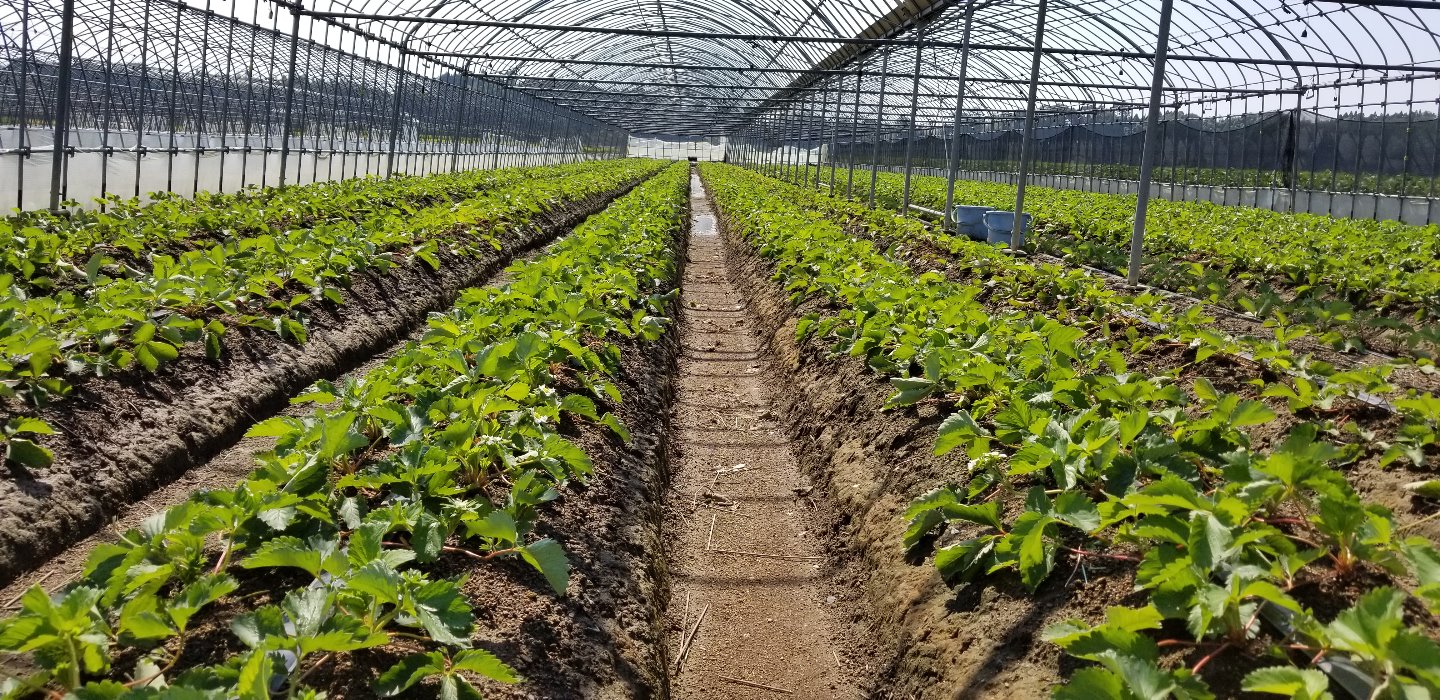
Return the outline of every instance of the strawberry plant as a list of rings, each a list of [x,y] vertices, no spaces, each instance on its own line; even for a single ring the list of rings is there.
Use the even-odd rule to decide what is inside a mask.
[[[37,404],[66,391],[68,377],[89,372],[103,376],[135,365],[151,373],[175,359],[186,344],[201,343],[212,360],[222,354],[227,322],[271,331],[287,341],[303,345],[307,338],[304,304],[314,299],[338,304],[353,275],[368,271],[385,272],[412,255],[438,268],[438,246],[462,256],[499,246],[496,236],[513,227],[527,227],[537,214],[601,192],[610,191],[655,169],[653,164],[634,161],[611,161],[528,172],[535,177],[498,176],[496,184],[417,209],[363,208],[368,216],[322,221],[308,227],[271,229],[253,236],[235,237],[175,254],[148,254],[148,271],[126,265],[114,276],[99,275],[48,295],[35,295],[11,274],[0,275],[0,285],[10,292],[0,304],[0,381]]]
[[[276,437],[276,448],[259,456],[257,470],[232,489],[201,492],[93,552],[80,579],[52,597],[37,587],[27,593],[22,614],[0,621],[0,650],[33,654],[41,672],[7,684],[7,695],[73,694],[79,697],[149,697],[157,689],[199,697],[316,698],[304,678],[334,656],[406,639],[423,647],[379,676],[376,691],[387,696],[428,681],[445,697],[478,697],[471,674],[513,683],[518,678],[508,666],[488,652],[470,648],[476,619],[458,578],[437,577],[435,562],[447,556],[478,563],[513,561],[536,572],[560,596],[569,588],[569,564],[559,537],[536,535],[545,504],[565,495],[567,484],[593,478],[590,456],[560,433],[563,421],[589,421],[624,438],[624,424],[602,408],[622,399],[610,377],[619,359],[614,336],[655,339],[665,330],[675,277],[674,251],[687,196],[688,172],[678,165],[635,189],[534,260],[512,265],[506,285],[466,291],[452,310],[429,319],[430,332],[363,376],[340,386],[322,382],[296,400],[318,404],[310,414],[257,423],[250,434]],[[289,573],[266,578],[270,603],[240,612],[228,626],[244,650],[215,664],[183,667],[190,627],[240,582],[275,570]],[[116,667],[118,657],[142,657],[134,669]]]
[[[1011,569],[1031,591],[1047,584],[1058,561],[1100,558],[1128,566],[1150,603],[1137,611],[1116,608],[1098,628],[1077,622],[1052,631],[1051,638],[1071,654],[1100,664],[1080,671],[1057,694],[1068,697],[1210,697],[1201,675],[1210,659],[1247,648],[1259,637],[1315,655],[1335,652],[1375,670],[1382,684],[1390,668],[1364,659],[1364,650],[1318,646],[1308,612],[1291,591],[1318,576],[1356,577],[1360,572],[1421,581],[1412,594],[1425,601],[1434,599],[1434,549],[1400,540],[1391,512],[1361,499],[1335,466],[1356,457],[1354,449],[1322,440],[1320,426],[1300,421],[1273,448],[1257,449],[1250,432],[1280,418],[1267,403],[1220,390],[1203,378],[1182,387],[1174,373],[1148,376],[1129,370],[1123,348],[1138,335],[1113,331],[1117,320],[1166,318],[1167,308],[1151,297],[1122,295],[1058,267],[1011,259],[986,247],[949,238],[907,221],[724,166],[701,166],[708,188],[735,231],[775,268],[775,280],[797,302],[816,300],[824,310],[800,319],[796,336],[861,361],[893,386],[886,411],[932,403],[942,411],[935,452],[963,451],[971,460],[965,482],[945,485],[915,500],[905,514],[904,546],[917,550],[935,540],[935,564],[945,578],[966,582]],[[1260,394],[1288,399],[1297,411],[1368,391],[1391,393],[1385,367],[1338,371],[1292,353],[1287,346],[1303,332],[1278,318],[1274,338],[1247,345],[1208,329],[1191,308],[1160,338],[1190,347],[1196,365],[1220,354],[1294,373],[1305,381],[1265,387]],[[1291,666],[1268,669],[1246,681],[1260,692],[1290,688],[1299,697],[1315,688],[1314,670],[1288,656]],[[1190,638],[1159,641],[1208,650],[1193,667],[1171,670],[1153,637],[1167,620],[1182,626]],[[906,245],[920,240],[957,257],[948,274],[926,270]],[[1262,610],[1289,615],[1308,637],[1291,639],[1261,628]],[[1386,625],[1417,634],[1399,615],[1385,612]],[[1406,670],[1406,683],[1424,675]]]
[[[395,208],[407,214],[429,207],[463,201],[478,192],[508,186],[525,180],[559,176],[588,169],[583,163],[570,165],[385,178],[354,178],[282,188],[250,187],[235,193],[198,192],[192,199],[165,193],[152,193],[146,201],[109,196],[102,200],[104,210],[77,210],[58,215],[46,210],[20,212],[0,222],[0,273],[11,274],[36,290],[52,291],[79,283],[95,285],[107,276],[130,274],[130,265],[148,266],[143,254],[151,250],[180,251],[263,234],[280,235],[290,230],[363,220]]]
[[[22,416],[9,419],[0,429],[0,435],[4,440],[4,464],[9,467],[25,469],[40,469],[49,466],[53,460],[53,452],[34,441],[36,436],[53,434],[53,430],[42,420]]]
[[[1196,202],[1158,201],[1150,212],[1142,274],[1149,283],[1264,318],[1286,316],[1309,329],[1320,341],[1345,352],[1362,351],[1377,342],[1380,328],[1388,351],[1405,353],[1430,365],[1438,348],[1427,340],[1440,314],[1440,279],[1433,226],[1419,227],[1387,221],[1344,219]],[[1027,208],[1037,217],[1037,234],[1028,241],[1039,250],[1122,273],[1128,263],[1127,245],[1134,208],[1133,197],[1032,187],[1027,189]],[[1012,185],[961,180],[956,183],[955,202],[1005,209],[1014,205],[1015,193]],[[911,202],[933,209],[942,208],[946,198],[946,179],[917,175],[912,178]],[[875,201],[891,209],[901,206],[904,178],[897,173],[879,174]]]
[[[440,687],[439,697],[463,700],[479,700],[482,696],[461,672],[469,672],[504,683],[515,683],[520,680],[511,669],[486,651],[470,649],[461,651],[452,656],[447,656],[441,652],[433,652],[411,656],[385,672],[381,677],[377,688],[383,698],[399,694],[426,679],[438,678]]]

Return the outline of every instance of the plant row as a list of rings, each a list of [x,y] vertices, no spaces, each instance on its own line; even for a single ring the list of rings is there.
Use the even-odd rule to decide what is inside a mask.
[[[1297,189],[1342,193],[1407,195],[1423,197],[1432,195],[1432,188],[1439,182],[1436,178],[1422,175],[1383,175],[1327,170],[1299,170],[1294,174]],[[1163,166],[1156,168],[1152,176],[1155,182],[1205,186],[1288,189],[1287,172],[1282,169]],[[1057,175],[1128,180],[1139,180],[1139,166],[1130,164],[1047,161],[1037,161],[1030,164],[1030,172],[1039,175]],[[1018,172],[1018,160],[962,160],[961,170],[1012,173]],[[945,160],[917,161],[915,167],[947,168]]]
[[[732,167],[706,166],[702,171],[724,217],[775,269],[775,279],[795,300],[818,299],[829,310],[802,318],[796,334],[866,363],[895,386],[887,408],[934,404],[943,412],[935,453],[963,452],[969,459],[966,478],[922,496],[909,508],[904,543],[913,549],[935,545],[935,564],[947,579],[964,582],[1011,571],[1032,592],[1050,581],[1057,567],[1102,563],[1132,567],[1135,585],[1148,599],[1143,605],[1113,607],[1100,625],[1073,620],[1047,629],[1045,636],[1075,657],[1093,661],[1056,694],[1065,697],[1211,697],[1201,673],[1212,660],[1227,653],[1258,669],[1244,679],[1245,689],[1297,697],[1321,697],[1329,683],[1314,664],[1340,659],[1370,674],[1376,698],[1440,692],[1440,648],[1427,633],[1440,606],[1440,551],[1424,538],[1406,538],[1389,511],[1362,500],[1334,465],[1343,457],[1310,423],[1299,422],[1273,451],[1252,447],[1249,431],[1278,417],[1265,403],[1220,390],[1205,380],[1183,387],[1173,375],[1147,376],[1126,364],[1125,338],[1081,317],[1067,323],[1022,305],[986,306],[987,286],[933,272],[918,274],[829,219],[795,203],[818,195]],[[1323,623],[1313,611],[1317,603],[1335,604],[1317,591],[1317,582],[1368,580],[1367,576],[1387,580]],[[1194,651],[1200,659],[1181,668],[1168,654],[1176,648]]]
[[[234,239],[174,256],[152,255],[150,269],[110,278],[103,264],[87,271],[95,282],[81,289],[31,297],[10,275],[0,274],[0,287],[9,291],[0,302],[0,398],[16,395],[38,406],[69,393],[75,378],[86,375],[105,376],[137,366],[149,373],[178,358],[185,345],[200,344],[212,360],[222,356],[224,336],[232,325],[271,331],[287,341],[304,344],[309,302],[340,304],[355,274],[382,273],[416,258],[438,270],[441,250],[460,257],[498,250],[511,233],[540,225],[540,217],[638,179],[659,167],[651,162],[626,160],[532,169],[524,177],[500,176],[507,184],[484,187],[457,201],[427,207],[378,210],[365,217]],[[34,468],[47,465],[50,457],[29,438],[48,429],[36,420],[16,418],[6,424],[7,461]]]
[[[1433,373],[1440,348],[1440,326],[1431,321],[1437,309],[1405,303],[1396,308],[1370,307],[1333,296],[1325,285],[1295,287],[1286,281],[1273,280],[1185,257],[1159,255],[1146,251],[1142,263],[1142,279],[1149,284],[1247,314],[1271,327],[1284,328],[1286,333],[1300,333],[1299,338],[1346,355],[1374,350],[1400,355],[1393,361],[1399,366],[1413,365],[1422,372]],[[1128,268],[1128,247],[1077,240],[1042,219],[1038,227],[1041,234],[1027,239],[1030,248],[1121,274]],[[1014,194],[1014,187],[957,180],[957,204],[973,187],[981,193],[969,195],[987,207]],[[903,200],[903,177],[882,172],[877,178],[877,202],[888,209],[898,209]],[[913,200],[922,206],[944,208],[943,179],[929,177],[925,193],[912,187]],[[804,183],[810,174],[788,170],[791,182]],[[995,192],[995,187],[1009,187],[1008,194]],[[855,198],[863,202],[868,196],[859,193]],[[934,179],[941,182],[938,192],[934,190]]]
[[[431,680],[437,697],[479,698],[473,675],[514,683],[517,675],[498,657],[470,646],[475,619],[460,580],[435,576],[440,560],[481,562],[520,560],[537,570],[560,596],[566,591],[569,565],[560,542],[533,534],[545,504],[592,475],[591,457],[562,434],[576,422],[595,423],[628,440],[625,426],[605,408],[622,400],[611,376],[619,362],[616,337],[656,339],[664,332],[675,293],[675,251],[687,200],[688,173],[678,164],[633,190],[533,261],[510,266],[505,286],[468,289],[451,310],[431,316],[428,333],[364,376],[338,385],[324,382],[293,401],[318,404],[306,418],[277,417],[253,426],[248,435],[278,439],[254,473],[234,488],[200,492],[91,554],[81,579],[52,596],[36,586],[23,596],[21,613],[0,622],[0,648],[32,657],[36,673],[4,681],[6,696],[102,698],[318,698],[303,680],[316,668],[357,650],[374,649],[399,659],[375,681],[375,692],[386,697]],[[199,628],[227,621],[240,653],[197,661],[185,649]]]
[[[1393,222],[1286,213],[1209,203],[1152,200],[1147,222],[1145,279],[1152,284],[1262,316],[1283,315],[1331,334],[1327,340],[1339,350],[1362,348],[1379,333],[1394,335],[1393,350],[1432,355],[1440,346],[1435,320],[1440,317],[1440,237],[1435,226],[1418,227]],[[1036,234],[1028,239],[1036,248],[1116,271],[1125,270],[1136,197],[1029,186],[1025,209],[1036,217]],[[1014,210],[1016,187],[1007,184],[957,180],[955,203]],[[946,179],[918,175],[912,179],[911,202],[928,208],[942,209],[946,198]],[[903,203],[904,176],[882,172],[877,176],[876,203],[895,210]],[[868,172],[855,174],[868,184]]]
[[[948,260],[932,261],[967,271],[972,278],[983,278],[987,300],[999,299],[1016,308],[1041,309],[1064,321],[1090,327],[1142,324],[1144,332],[1128,329],[1124,349],[1131,355],[1165,344],[1189,348],[1197,366],[1212,358],[1258,364],[1271,378],[1252,379],[1262,397],[1283,400],[1291,413],[1321,419],[1325,434],[1338,441],[1347,440],[1380,454],[1377,462],[1382,468],[1398,461],[1420,468],[1440,450],[1440,401],[1434,394],[1391,381],[1394,370],[1405,362],[1337,367],[1294,349],[1295,342],[1309,337],[1313,329],[1278,318],[1266,325],[1273,331],[1270,337],[1239,337],[1220,332],[1198,304],[1179,310],[1157,295],[1116,290],[1078,268],[1052,264],[1033,264],[1004,253],[1000,249],[936,230],[917,221],[806,190],[796,190],[795,203],[836,220],[890,248],[915,248],[920,243],[942,252]],[[1403,418],[1398,425],[1379,420],[1346,419],[1347,412],[1365,414],[1376,400]],[[1359,459],[1354,445],[1346,449],[1348,458]],[[1434,366],[1418,359],[1415,366],[1432,371]]]
[[[162,192],[152,194],[150,200],[108,198],[103,210],[52,213],[46,210],[24,211],[0,221],[0,273],[7,273],[34,294],[101,284],[96,268],[116,277],[149,269],[151,255],[158,252],[173,255],[218,243],[266,234],[279,236],[290,230],[343,222],[356,222],[392,209],[413,210],[470,198],[478,192],[529,179],[559,175],[584,169],[584,165],[465,172],[383,179],[364,177],[281,188],[252,186],[235,193],[198,193],[192,198]]]

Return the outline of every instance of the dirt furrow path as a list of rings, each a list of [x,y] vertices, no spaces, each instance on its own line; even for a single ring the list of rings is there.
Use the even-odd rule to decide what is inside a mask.
[[[682,286],[678,372],[672,429],[672,470],[666,532],[672,587],[669,615],[674,698],[846,698],[860,697],[838,635],[844,625],[835,596],[827,594],[829,565],[819,538],[824,531],[789,442],[769,407],[774,379],[767,370],[749,310],[727,274],[726,253],[700,179],[692,178],[692,229]]]

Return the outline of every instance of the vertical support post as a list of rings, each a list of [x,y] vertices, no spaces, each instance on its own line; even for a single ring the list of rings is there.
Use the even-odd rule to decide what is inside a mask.
[[[494,128],[495,138],[495,151],[491,170],[500,168],[500,154],[508,104],[509,91],[508,87],[509,79],[500,85],[500,111],[498,121]]]
[[[539,102],[537,97],[537,102],[533,107],[531,118],[535,136],[535,142],[533,152],[538,158],[538,165],[547,165],[549,143],[551,131],[551,113],[548,106]],[[540,125],[542,120],[545,125],[542,131]]]
[[[563,120],[564,127],[560,142],[560,161],[562,164],[570,162],[570,154],[569,150],[570,136],[573,123],[572,118],[568,115],[561,115]]]
[[[763,166],[766,155],[765,150],[765,124],[766,116],[762,113],[755,118],[751,125],[752,135],[747,146],[747,167],[758,172],[763,172]]]
[[[60,43],[60,50],[56,96],[55,129],[49,205],[52,211],[59,211],[62,192],[64,187],[70,115],[70,100],[72,79],[75,6],[75,0],[65,0],[63,8]]]
[[[532,152],[532,139],[536,134],[534,127],[537,98],[531,97],[526,100],[526,115],[522,131],[524,135],[523,146],[519,160],[522,167],[528,167],[532,165],[530,159]]]
[[[761,139],[762,137],[761,146],[763,149],[760,167],[761,172],[768,175],[772,174],[772,167],[775,155],[775,150],[770,146],[773,140],[774,128],[772,125],[775,123],[776,116],[773,112],[766,116],[762,124]]]
[[[140,55],[140,88],[136,100],[136,153],[134,173],[134,186],[133,195],[138,198],[141,194],[141,177],[144,158],[148,151],[144,143],[145,129],[145,108],[149,92],[148,49],[151,35],[150,28],[151,4],[147,2],[144,6],[142,25]],[[26,120],[24,116],[24,102],[22,89],[21,100],[21,117],[22,143],[25,143],[23,132],[26,126]],[[28,12],[28,2],[25,6]]]
[[[26,208],[24,196],[25,165],[31,152],[28,130],[29,122],[27,106],[27,91],[30,60],[22,60],[20,67],[19,81],[16,87],[16,109],[18,113],[18,144],[22,150],[19,158],[15,158],[16,174],[16,208]],[[21,14],[21,55],[26,57],[30,56],[31,33],[30,28],[31,3],[23,0]],[[138,135],[137,133],[137,147],[143,138],[143,90],[142,90],[137,113]],[[142,35],[141,53],[142,57],[141,65],[142,79],[145,69],[143,58],[149,31]],[[140,161],[143,153],[137,150],[136,168],[137,196],[139,179]],[[148,31],[149,4],[145,4],[145,25]]]
[[[797,106],[792,102],[787,105],[787,115],[786,124],[782,136],[782,145],[788,140],[792,145],[782,151],[784,158],[784,163],[781,177],[788,182],[793,182],[794,162],[798,154],[798,150],[796,137],[799,123]]]
[[[917,132],[918,103],[923,52],[923,44],[925,32],[923,27],[917,27],[917,36],[918,42],[915,48],[915,57],[908,130],[904,155],[904,180],[902,198],[901,215],[908,215],[911,198],[911,191],[913,160],[913,150]]]
[[[776,146],[776,151],[774,171],[777,178],[783,179],[785,175],[785,164],[789,156],[786,152],[787,144],[787,131],[790,127],[790,106],[787,102],[782,107],[778,115],[774,130]]]
[[[789,107],[788,103],[782,106],[777,114],[773,132],[776,146],[773,169],[775,178],[784,178],[784,163],[787,156],[786,151],[786,131],[789,127]]]
[[[836,194],[836,182],[838,138],[840,127],[840,111],[843,101],[843,76],[837,82],[835,92],[835,107],[832,124],[830,130],[830,144],[829,148],[830,170],[828,182],[828,193],[832,195]],[[827,89],[827,106],[829,101]]]
[[[773,160],[773,175],[778,178],[784,178],[784,164],[788,156],[786,152],[787,142],[787,131],[790,125],[789,118],[790,104],[784,103],[777,111],[772,129],[773,138],[775,145],[775,152]]]
[[[114,99],[109,93],[113,88],[113,74],[114,70],[113,49],[115,40],[113,32],[107,32],[105,54],[105,68],[103,82],[107,94],[103,106],[101,118],[101,163],[100,192],[102,196],[110,193],[108,185],[108,167],[112,152],[110,137]],[[109,0],[107,22],[114,23],[116,11],[115,0]],[[221,159],[221,191],[223,191],[224,151],[222,150]],[[108,205],[101,203],[100,211],[108,211]],[[230,66],[227,58],[226,74],[230,75]],[[225,142],[222,134],[222,149]]]
[[[166,167],[166,192],[174,192],[174,171],[175,159],[178,154],[177,135],[179,128],[177,121],[177,113],[180,91],[180,48],[184,15],[186,7],[183,3],[177,3],[175,10],[175,39],[172,50],[170,91],[167,110],[168,128]]]
[[[1286,168],[1286,175],[1290,196],[1288,212],[1295,213],[1298,194],[1298,149],[1299,131],[1301,124],[1303,92],[1298,92],[1296,98],[1296,103],[1291,115],[1285,148]],[[1405,158],[1406,177],[1402,179],[1408,179],[1409,158]],[[1407,119],[1413,119],[1414,110],[1410,108],[1407,112]],[[1402,201],[1407,189],[1402,185]],[[1413,82],[1411,88],[1413,92]],[[1407,135],[1409,130],[1407,126]]]
[[[402,106],[406,74],[406,67],[409,53],[407,48],[402,45],[394,102],[392,109],[390,139],[387,162],[387,177],[393,177],[395,173],[395,161],[398,147]]]
[[[1174,0],[1162,0],[1160,17],[1146,124],[1144,147],[1142,154],[1139,187],[1134,224],[1131,237],[1128,279],[1129,285],[1139,285],[1140,278],[1143,241],[1146,227],[1146,218],[1150,198],[1151,180],[1159,146],[1159,122],[1161,95],[1164,78]]]
[[[966,5],[957,88],[956,103],[954,114],[954,126],[950,146],[949,170],[947,180],[944,221],[952,222],[955,200],[955,184],[958,176],[960,153],[960,127],[963,116],[968,76],[968,62],[974,11],[974,1]]]
[[[508,166],[517,167],[524,167],[529,166],[525,159],[528,155],[529,117],[531,107],[527,100],[517,101],[513,111],[516,123],[515,133],[511,145],[512,151],[508,153],[504,159]],[[522,96],[516,95],[517,99]]]
[[[290,151],[290,135],[293,125],[293,107],[297,74],[296,66],[298,58],[298,45],[301,20],[300,4],[298,2],[290,7],[290,11],[293,16],[289,50],[289,71],[286,84],[286,95],[283,110],[283,121],[281,139],[281,155],[279,167],[279,187],[285,187]],[[393,159],[393,139],[392,141],[392,163]]]
[[[874,133],[874,140],[871,151],[871,167],[870,188],[867,206],[872,210],[875,206],[875,193],[878,182],[879,153],[883,124],[886,93],[886,82],[888,74],[889,51],[885,51],[882,56],[881,79]]]
[[[829,107],[828,92],[822,90],[819,94],[820,102],[818,112],[818,118],[815,123],[814,137],[815,165],[815,187],[818,192],[820,187],[826,143],[827,123]]]
[[[822,168],[825,148],[826,124],[829,108],[827,92],[821,91],[818,95],[820,101],[818,107],[818,117],[814,122],[813,136],[815,164],[815,187],[818,192],[820,185]]]
[[[543,156],[546,162],[543,164],[550,165],[549,161],[554,154],[553,150],[555,147],[555,130],[558,117],[557,111],[554,105],[547,104],[546,109],[547,119],[546,134],[542,142]]]
[[[800,176],[802,180],[802,186],[809,187],[809,170],[811,151],[809,145],[812,141],[812,126],[814,122],[814,102],[806,101],[802,114],[801,135],[802,143],[806,144],[803,160],[800,164],[802,169]],[[817,189],[818,187],[818,173],[817,175]]]
[[[768,140],[773,144],[767,159],[768,163],[767,173],[772,176],[778,177],[780,172],[780,160],[783,156],[783,150],[784,144],[782,130],[784,126],[784,106],[771,115]]]
[[[853,192],[855,161],[857,146],[856,140],[859,132],[861,89],[865,67],[868,58],[863,60],[856,75],[851,127],[849,132],[847,162],[847,182],[845,194],[847,201],[852,197]]]
[[[1032,145],[1040,67],[1042,61],[1044,32],[1048,7],[1048,0],[1040,0],[1037,16],[1033,55],[1021,146],[1021,156],[1017,181],[1017,196],[1015,210],[1015,221],[1010,246],[1015,249],[1023,249],[1024,239],[1024,201],[1032,151]]]
[[[794,110],[794,127],[791,134],[795,137],[795,146],[793,150],[793,164],[790,170],[789,179],[797,185],[802,184],[801,180],[802,176],[808,181],[808,152],[802,155],[802,151],[808,134],[809,122],[808,115],[810,106],[797,101]]]
[[[471,79],[469,74],[471,65],[471,61],[467,58],[464,70],[461,75],[462,81],[460,85],[461,93],[456,118],[456,122],[454,130],[454,141],[450,169],[452,173],[458,171],[460,149],[461,151],[461,134],[464,122],[466,104],[470,91],[470,83]]]
[[[200,182],[200,161],[206,150],[206,124],[205,101],[207,90],[207,78],[210,72],[202,70],[199,79],[197,94],[195,154],[196,160],[192,182],[192,195],[198,194]],[[210,4],[207,0],[201,46],[200,57],[201,64],[205,66],[208,56],[210,21],[213,15]]]

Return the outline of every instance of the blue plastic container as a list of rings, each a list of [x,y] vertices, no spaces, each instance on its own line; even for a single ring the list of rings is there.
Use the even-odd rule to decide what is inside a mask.
[[[957,231],[975,240],[982,241],[986,240],[988,232],[983,218],[986,213],[992,211],[989,207],[981,206],[955,205],[953,213],[954,219],[956,223]]]
[[[1002,244],[1009,247],[1012,242],[1015,223],[1015,212],[994,210],[984,214],[983,219],[988,231],[987,241],[993,244]],[[1032,215],[1026,212],[1022,224],[1022,230],[1028,232],[1032,219]]]

